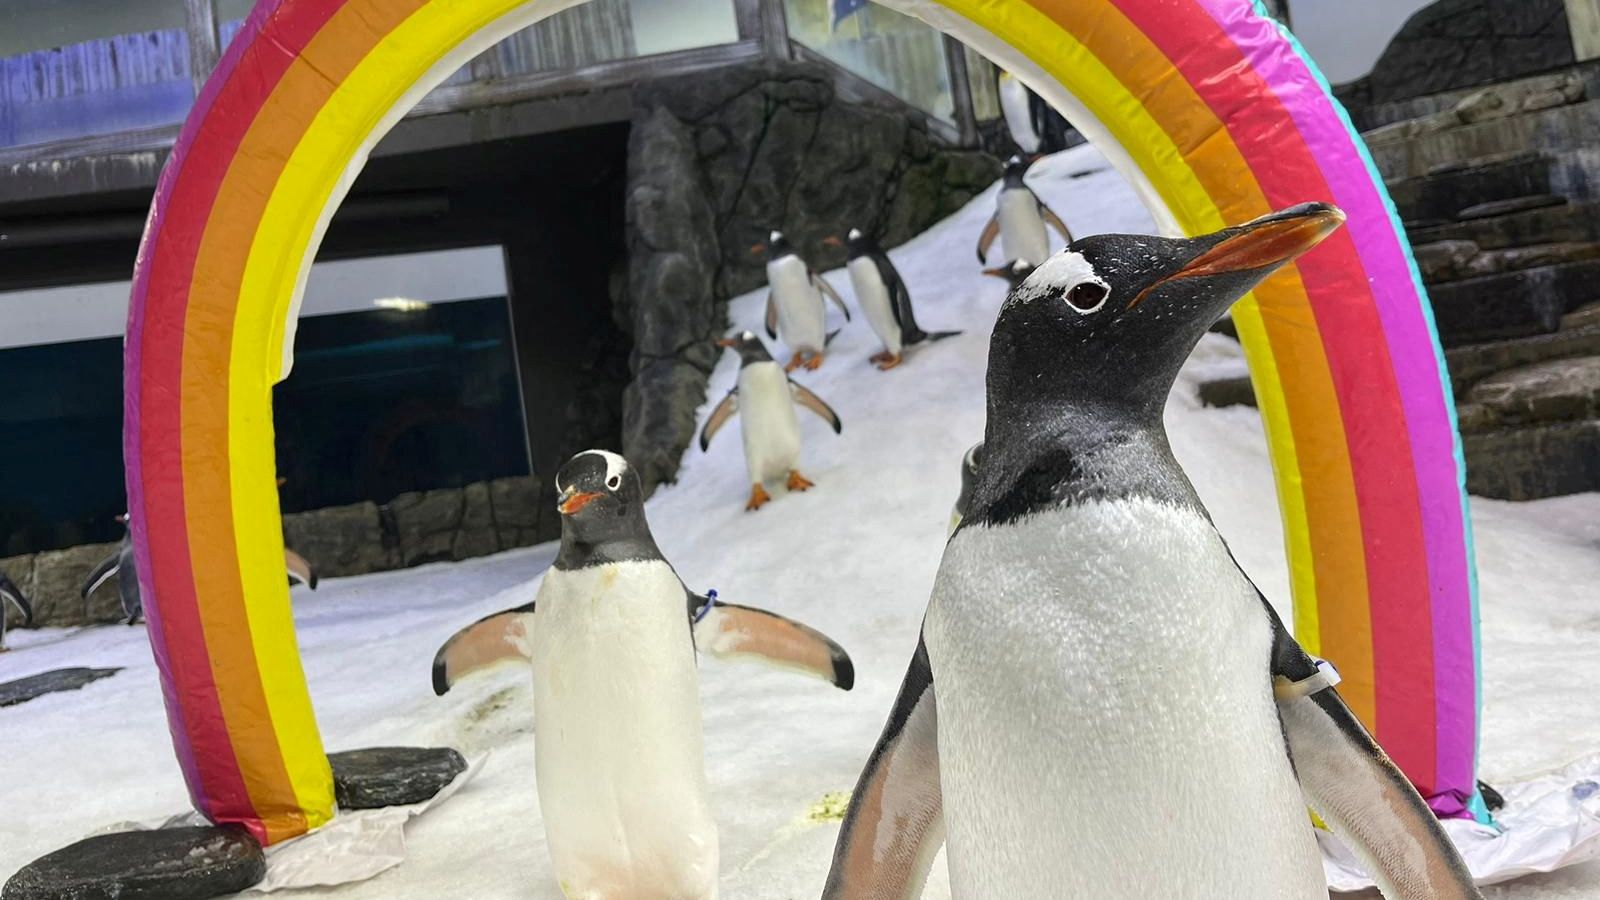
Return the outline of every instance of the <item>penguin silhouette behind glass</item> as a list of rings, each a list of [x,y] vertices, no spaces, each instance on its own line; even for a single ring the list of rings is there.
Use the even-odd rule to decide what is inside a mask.
[[[806,261],[798,255],[782,232],[772,231],[768,244],[752,246],[752,252],[766,252],[769,290],[766,306],[765,328],[769,338],[780,339],[793,354],[784,371],[792,371],[802,366],[813,371],[822,365],[826,346],[831,337],[826,331],[826,313],[823,299],[824,295],[835,304],[849,322],[850,314],[843,300],[828,282],[814,271]]]
[[[1434,815],[1339,697],[1336,673],[1303,651],[1234,559],[1170,450],[1161,414],[1180,367],[1205,332],[1239,297],[1330,234],[1345,217],[1326,204],[1305,204],[1192,240],[1114,234],[1086,237],[1047,261],[1007,297],[990,344],[985,438],[965,516],[946,546],[916,649],[895,705],[852,795],[823,895],[828,900],[917,897],[941,841],[946,847],[953,900],[1048,897],[1326,900],[1328,892],[1307,803],[1359,857],[1386,896],[1406,900],[1476,900],[1481,895]]]
[[[646,519],[640,481],[622,456],[591,449],[572,457],[555,476],[563,529],[560,548],[532,603],[472,624],[447,641],[434,659],[434,687],[441,695],[464,675],[505,660],[531,660],[533,667],[536,783],[553,870],[565,897],[601,900],[648,897],[711,900],[717,896],[719,841],[707,790],[696,650],[721,659],[754,658],[822,679],[848,691],[855,673],[847,653],[821,633],[771,612],[724,603],[688,590],[657,547]]]
[[[1030,163],[1014,155],[1005,164],[1002,187],[997,195],[996,210],[987,223],[978,240],[977,253],[980,262],[985,262],[991,247],[997,237],[1001,240],[1007,258],[1015,260],[1046,260],[1051,254],[1046,226],[1054,227],[1068,244],[1073,240],[1067,225],[1029,188],[1024,179]]]
[[[9,577],[0,570],[0,653],[6,650],[4,640],[6,627],[5,606],[10,603],[22,615],[22,625],[31,625],[33,620],[33,611],[27,598]]]
[[[757,510],[771,499],[763,485],[783,478],[789,491],[804,491],[815,485],[798,472],[801,439],[795,403],[821,416],[839,434],[843,426],[837,414],[818,396],[792,380],[772,359],[761,339],[747,330],[736,337],[717,341],[717,346],[736,349],[741,359],[737,383],[715,408],[701,431],[700,446],[704,453],[715,434],[736,414],[740,415],[745,456],[752,487],[746,511]]]
[[[858,302],[870,326],[883,342],[884,350],[869,359],[881,370],[897,367],[903,360],[903,348],[959,335],[960,331],[925,332],[916,323],[909,291],[887,253],[876,241],[853,227],[844,242],[833,236],[823,240],[826,246],[847,246],[849,255],[848,270]]]

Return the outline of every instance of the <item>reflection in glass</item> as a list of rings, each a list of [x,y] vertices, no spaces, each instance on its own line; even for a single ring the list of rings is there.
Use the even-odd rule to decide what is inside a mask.
[[[942,35],[937,30],[916,19],[870,2],[844,19],[834,28],[830,26],[831,4],[817,0],[783,0],[791,38],[859,76],[944,121],[954,121],[954,108]]]
[[[0,146],[18,146],[172,124],[182,121],[193,99],[185,16],[182,0],[3,0],[0,4]]]

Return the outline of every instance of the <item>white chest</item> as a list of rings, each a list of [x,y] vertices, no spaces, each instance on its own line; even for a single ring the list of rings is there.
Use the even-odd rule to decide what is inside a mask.
[[[707,799],[696,666],[681,583],[665,561],[615,563],[576,571],[551,570],[540,589],[533,628],[536,770],[540,802],[554,868],[569,897],[604,898],[629,896],[661,885],[662,896],[701,898],[714,896],[717,866],[717,838]]]
[[[886,349],[892,353],[898,353],[902,345],[900,328],[895,318],[891,298],[875,262],[870,257],[862,256],[851,260],[848,265],[848,270],[858,302],[870,326],[883,342]]]
[[[1044,221],[1040,213],[1037,199],[1025,188],[1001,190],[998,201],[998,211],[1003,249],[1007,260],[1025,260],[1037,265],[1049,257],[1049,243]]]
[[[799,426],[787,376],[776,363],[755,363],[741,368],[739,378],[740,423],[747,465],[752,483],[772,481],[786,476],[790,470],[797,468],[800,445]]]
[[[924,629],[937,694],[940,759],[953,890],[957,898],[1075,896],[1106,898],[1325,898],[1326,892],[1305,808],[1291,771],[1269,687],[1269,625],[1256,596],[1232,564],[1211,527],[1195,513],[1142,500],[1058,509],[999,528],[970,527],[951,541],[941,567]]]
[[[826,336],[824,311],[820,294],[811,281],[807,265],[797,256],[792,254],[767,263],[767,270],[770,290],[777,308],[779,336],[790,349],[795,351],[818,352],[823,351]]]

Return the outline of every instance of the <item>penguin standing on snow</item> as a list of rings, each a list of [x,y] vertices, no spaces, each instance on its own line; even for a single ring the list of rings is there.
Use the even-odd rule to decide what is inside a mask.
[[[1073,239],[1066,225],[1026,184],[1024,178],[1030,164],[1020,157],[1014,155],[1005,163],[1002,186],[997,197],[997,207],[978,239],[977,254],[980,262],[985,262],[995,238],[1000,237],[1007,258],[1015,260],[1043,261],[1050,256],[1049,240],[1046,226],[1054,227],[1069,245]]]
[[[819,275],[801,258],[781,232],[773,230],[768,244],[753,247],[752,252],[766,251],[769,292],[766,305],[765,326],[769,338],[780,339],[793,354],[784,371],[792,371],[801,366],[814,371],[821,365],[830,335],[826,333],[824,295],[837,305],[848,322],[851,316],[842,299],[829,283]]]
[[[853,668],[845,652],[822,634],[773,613],[727,604],[690,592],[657,548],[646,520],[640,482],[621,455],[591,449],[572,457],[555,476],[563,531],[559,551],[532,604],[473,625],[445,645],[435,662],[435,687],[447,689],[454,678],[489,661],[497,644],[502,658],[532,658],[534,684],[536,780],[553,868],[565,898],[603,900],[643,897],[713,900],[717,896],[718,836],[707,791],[695,647],[719,657],[754,656],[822,678],[847,691],[853,684]]]
[[[883,342],[884,350],[869,359],[881,370],[888,370],[902,363],[902,348],[959,335],[960,331],[925,332],[916,324],[909,291],[895,266],[877,242],[853,227],[844,242],[849,252],[848,271],[859,304],[870,326]],[[823,243],[838,247],[842,243],[837,237],[828,237]]]
[[[26,597],[3,571],[0,571],[0,652],[5,651],[4,640],[6,626],[5,615],[5,607],[7,603],[15,607],[22,617],[22,624],[27,625],[32,625],[33,615],[31,605]]]
[[[764,484],[784,477],[789,491],[804,491],[813,486],[797,469],[800,451],[800,432],[794,405],[798,403],[826,420],[837,434],[841,432],[842,424],[837,414],[818,396],[792,380],[772,359],[765,346],[755,334],[745,331],[738,336],[717,341],[717,346],[737,349],[741,362],[737,383],[719,403],[702,429],[699,446],[706,451],[712,438],[735,414],[743,414],[741,426],[747,467],[753,488],[745,510],[754,512],[770,500]]]
[[[1089,236],[1049,260],[1007,298],[990,341],[984,450],[967,515],[946,547],[914,657],[887,725],[860,778],[837,843],[824,898],[916,897],[940,842],[945,842],[953,898],[1048,897],[1327,900],[1327,888],[1307,803],[1364,862],[1385,896],[1407,900],[1480,898],[1468,873],[1433,814],[1340,699],[1332,672],[1303,652],[1231,555],[1169,448],[1161,411],[1181,365],[1211,323],[1263,279],[1319,242],[1344,220],[1333,206],[1306,203],[1215,234],[1185,240],[1123,235]]]

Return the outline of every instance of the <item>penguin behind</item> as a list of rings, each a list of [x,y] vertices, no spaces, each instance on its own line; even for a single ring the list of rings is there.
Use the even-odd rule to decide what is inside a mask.
[[[769,291],[766,305],[765,326],[768,337],[782,341],[792,354],[785,371],[803,367],[813,371],[822,365],[826,346],[831,337],[826,331],[824,296],[833,302],[849,322],[850,314],[843,300],[830,284],[811,267],[793,248],[782,232],[774,230],[767,244],[758,244],[751,248],[752,252],[765,252]]]
[[[999,266],[984,269],[983,274],[998,278],[1005,281],[1010,289],[1014,289],[1029,277],[1038,266],[1027,260],[1017,258]]]
[[[736,349],[740,357],[740,371],[735,387],[718,403],[701,431],[700,446],[704,453],[715,434],[736,415],[742,415],[741,426],[747,469],[752,486],[746,511],[758,510],[771,499],[764,484],[783,479],[789,491],[804,491],[815,485],[798,472],[801,438],[795,407],[797,403],[826,420],[837,434],[843,430],[838,415],[820,397],[792,380],[772,359],[761,339],[747,330],[736,337],[717,340],[717,346]]]
[[[955,532],[966,515],[971,503],[972,492],[978,476],[978,470],[982,460],[983,444],[979,442],[968,449],[962,459],[960,475],[960,492],[952,510],[948,531],[949,535]]]
[[[622,456],[592,449],[572,457],[555,476],[563,529],[560,549],[532,604],[475,623],[448,641],[434,661],[435,690],[441,693],[466,674],[494,662],[493,637],[500,636],[500,658],[533,660],[536,782],[553,867],[564,896],[578,900],[629,900],[646,897],[712,900],[717,896],[718,840],[705,777],[696,647],[718,658],[754,657],[825,679],[848,691],[854,672],[846,653],[822,634],[773,613],[725,603],[689,591],[657,548],[645,517],[640,481]]]
[[[852,227],[843,243],[836,237],[825,238],[824,245],[847,246],[849,255],[847,268],[859,304],[869,324],[883,343],[885,349],[869,359],[881,370],[889,370],[903,362],[903,348],[959,335],[960,331],[925,332],[917,325],[909,292],[903,279],[886,252],[876,241],[859,230]]]
[[[1065,223],[1026,184],[1025,179],[1030,163],[1019,156],[1012,156],[1004,165],[1002,186],[997,195],[996,210],[987,223],[978,240],[977,253],[980,262],[985,262],[996,237],[1001,240],[1006,257],[1010,259],[1045,260],[1051,255],[1047,225],[1056,229],[1064,241],[1070,244],[1073,239]]]
[[[1052,258],[1009,295],[990,344],[985,440],[966,515],[946,547],[915,653],[886,728],[868,759],[839,836],[824,899],[916,897],[940,843],[946,844],[953,898],[1048,897],[1325,900],[1328,891],[1306,804],[1355,852],[1388,898],[1466,900],[1481,896],[1433,814],[1344,704],[1327,669],[1303,651],[1234,560],[1169,448],[1161,414],[1180,367],[1209,325],[1261,280],[1322,241],[1344,218],[1325,204],[1304,204],[1210,235],[1184,240],[1124,235],[1089,236]]]
[[[33,611],[27,598],[9,577],[0,570],[0,652],[4,652],[6,648],[4,642],[6,626],[5,607],[8,603],[21,613],[23,626],[31,625],[33,620]]]

